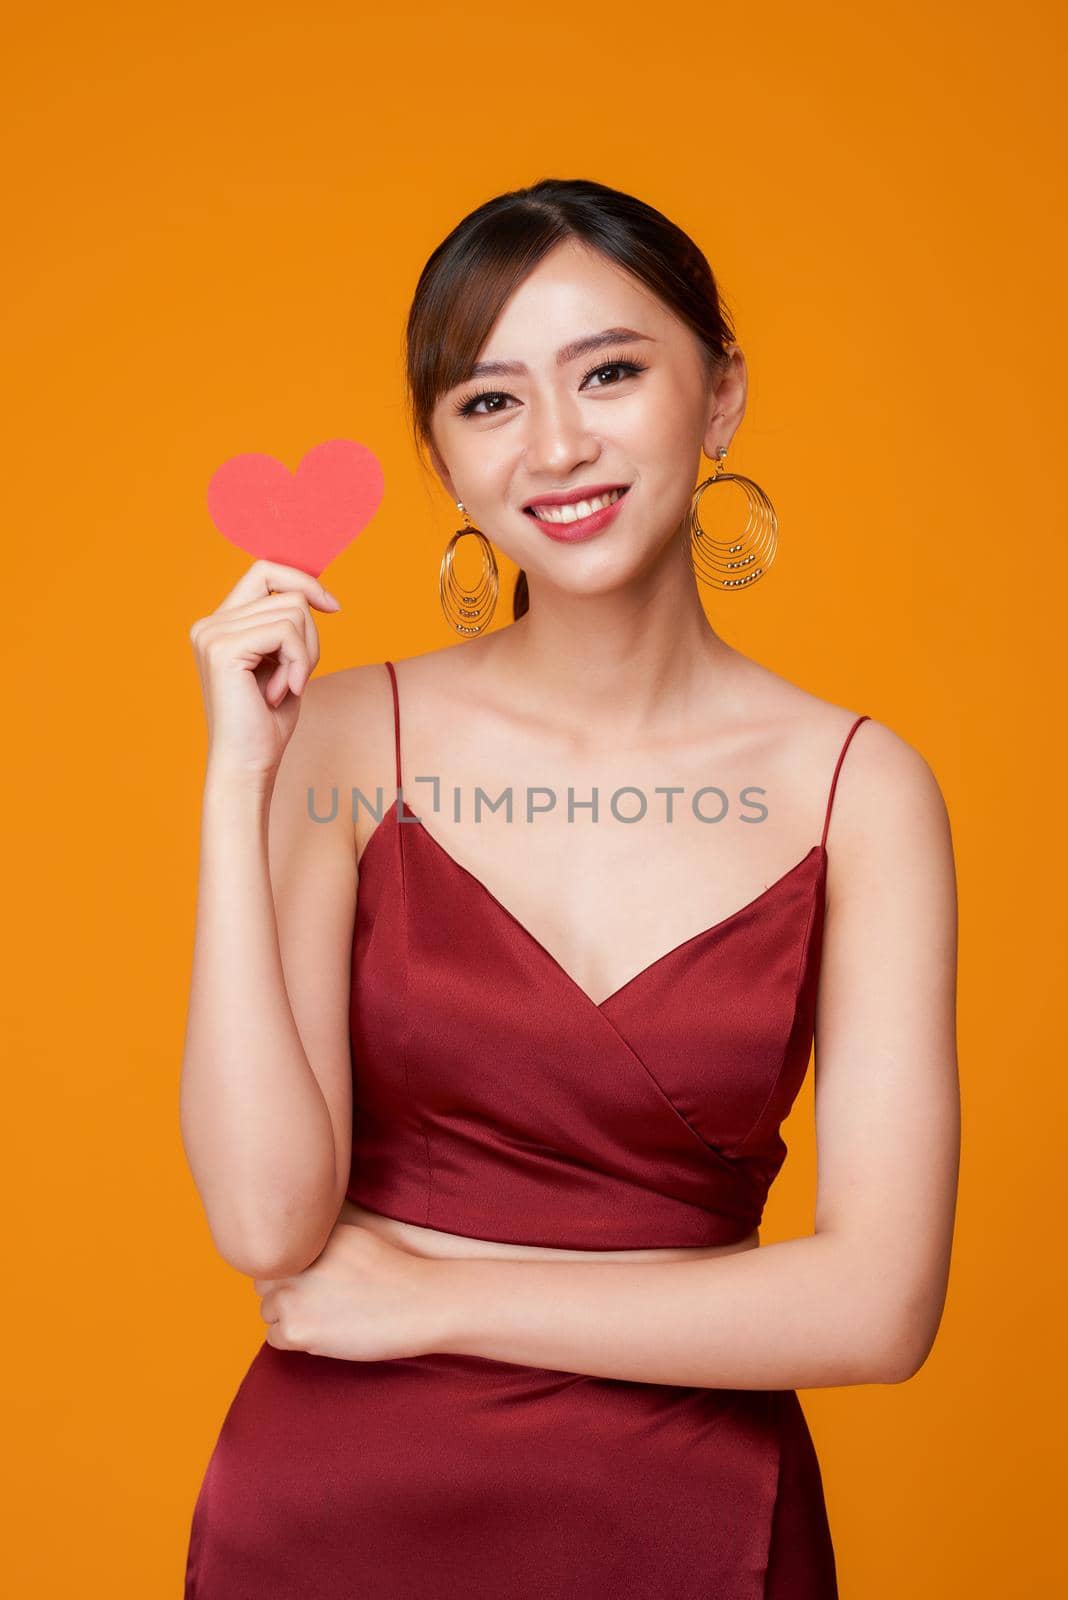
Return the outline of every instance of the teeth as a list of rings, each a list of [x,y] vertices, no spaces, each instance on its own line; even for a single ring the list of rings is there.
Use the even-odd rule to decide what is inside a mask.
[[[614,503],[624,491],[616,489],[590,500],[585,500],[561,506],[536,506],[532,508],[534,514],[538,519],[558,523],[570,523],[589,516],[595,511]]]

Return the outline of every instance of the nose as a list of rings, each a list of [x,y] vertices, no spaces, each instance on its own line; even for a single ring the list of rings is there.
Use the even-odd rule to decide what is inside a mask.
[[[576,466],[595,460],[600,453],[600,444],[595,434],[591,431],[577,396],[547,387],[529,397],[525,434],[525,455],[527,472],[532,481],[540,476],[552,478],[554,482],[563,482]]]

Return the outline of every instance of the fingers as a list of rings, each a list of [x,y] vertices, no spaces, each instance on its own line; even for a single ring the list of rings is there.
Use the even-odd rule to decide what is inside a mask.
[[[271,681],[290,679],[296,685],[306,682],[318,659],[317,640],[310,652],[303,616],[290,606],[287,614],[262,616],[236,626],[232,620],[223,627],[216,627],[203,641],[204,654],[210,662],[242,662],[254,667],[267,656],[278,655],[279,663]]]
[[[259,1313],[263,1321],[269,1325],[277,1324],[282,1317],[281,1292],[286,1281],[281,1279],[256,1279],[253,1286],[260,1299]]]
[[[278,650],[279,661],[266,686],[266,697],[271,703],[288,688],[298,694],[314,671],[320,659],[319,637],[308,601],[303,594],[280,592],[271,594],[225,614],[228,623],[241,624],[247,620],[260,622],[267,628],[280,622],[289,624],[295,642],[289,652],[283,647]]]
[[[296,568],[258,560],[246,571],[219,607],[193,623],[188,633],[194,646],[207,652],[226,639],[238,639],[242,647],[279,657],[263,692],[271,706],[278,704],[288,690],[300,694],[320,659],[319,639],[311,608],[340,610],[340,602],[316,579]],[[278,630],[279,624],[288,625],[288,632],[280,641],[266,636]],[[256,621],[263,626],[258,630],[247,625]],[[302,650],[294,641],[300,639]]]
[[[320,580],[297,568],[263,560],[257,560],[245,571],[217,609],[222,610],[241,606],[250,601],[266,598],[271,592],[298,592],[319,609],[330,611],[340,609],[341,602],[327,590]]]

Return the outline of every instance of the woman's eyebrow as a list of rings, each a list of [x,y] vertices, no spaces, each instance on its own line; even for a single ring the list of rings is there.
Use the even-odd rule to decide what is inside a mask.
[[[610,344],[625,342],[646,341],[657,342],[650,336],[629,328],[615,327],[570,342],[557,351],[555,359],[558,366],[564,365],[582,355]],[[468,379],[483,376],[517,376],[528,372],[525,364],[518,362],[493,361],[476,363],[468,375]]]

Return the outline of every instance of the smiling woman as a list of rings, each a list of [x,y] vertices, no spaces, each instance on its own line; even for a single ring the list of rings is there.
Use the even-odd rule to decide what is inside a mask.
[[[223,1420],[192,1516],[186,1600],[501,1600],[836,1600],[838,1578],[822,1478],[797,1387],[903,1381],[922,1365],[942,1317],[954,1215],[959,1124],[955,1045],[955,888],[948,820],[935,777],[919,753],[865,713],[817,698],[726,644],[704,614],[691,553],[693,484],[702,451],[720,461],[745,413],[747,374],[705,257],[680,229],[644,202],[589,181],[549,180],[493,199],[459,223],[422,269],[407,327],[413,431],[443,487],[521,569],[510,624],[486,633],[496,587],[488,582],[452,617],[465,645],[308,679],[319,657],[312,612],[331,600],[308,575],[258,562],[194,635],[211,724],[194,971],[182,1088],[182,1135],[221,1253],[254,1282],[267,1332]],[[806,1078],[815,1043],[819,1190],[814,1233],[762,1247],[758,1226],[787,1149],[780,1132]],[[336,784],[340,751],[366,791],[397,792],[371,825],[308,827],[308,793]],[[664,821],[597,811],[601,790],[662,798]],[[731,546],[746,583],[760,573],[741,538]],[[435,786],[416,810],[404,798],[405,777]],[[545,801],[513,820],[512,785]],[[725,801],[718,818],[697,803],[711,791]]]
[[[496,197],[471,213],[430,255],[418,284],[408,320],[408,388],[412,419],[419,444],[428,448],[440,473],[441,463],[434,442],[434,416],[442,396],[449,396],[451,412],[464,419],[497,417],[515,397],[484,385],[470,390],[472,380],[488,378],[530,379],[529,367],[521,360],[481,359],[488,337],[515,291],[537,265],[562,245],[581,245],[625,273],[633,285],[643,285],[659,313],[666,311],[694,336],[691,345],[710,377],[720,376],[730,360],[735,330],[706,257],[688,235],[660,212],[636,198],[589,181],[546,181],[518,193]],[[561,374],[595,353],[604,359],[575,376],[575,388],[590,397],[609,398],[603,391],[633,388],[647,369],[646,355],[656,344],[651,334],[629,326],[615,326],[567,340],[549,356]],[[523,616],[529,605],[528,577],[521,566],[513,595],[513,619]],[[594,534],[608,523],[585,530]]]

